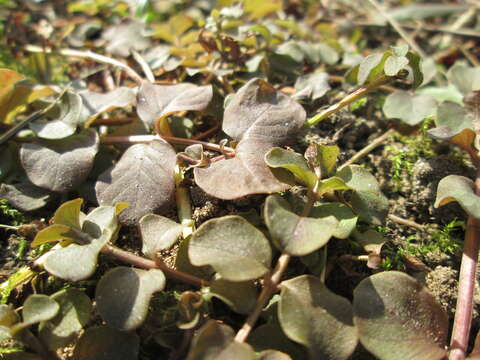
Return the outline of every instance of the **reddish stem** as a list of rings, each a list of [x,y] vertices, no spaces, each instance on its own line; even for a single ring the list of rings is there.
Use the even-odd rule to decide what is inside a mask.
[[[453,329],[451,338],[449,360],[465,360],[471,325],[473,306],[473,297],[476,279],[476,275],[480,240],[480,220],[470,215],[468,219],[467,224],[459,280],[458,296]],[[480,196],[480,167],[477,171],[477,177],[475,183],[475,193]]]
[[[166,277],[167,277],[198,287],[208,286],[208,282],[204,280],[188,274],[170,268],[160,260],[155,261],[141,257],[129,252],[123,250],[112,245],[107,245],[103,247],[101,252],[114,257],[122,261],[143,269],[159,269],[163,271]]]

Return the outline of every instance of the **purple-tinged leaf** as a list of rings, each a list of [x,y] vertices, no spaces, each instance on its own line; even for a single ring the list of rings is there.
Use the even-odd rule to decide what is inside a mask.
[[[285,334],[292,340],[306,346],[312,358],[338,360],[347,359],[353,352],[358,342],[357,331],[353,323],[353,315],[352,306],[347,299],[333,293],[316,277],[308,275],[303,275],[281,283],[281,297],[278,312],[280,323]]]
[[[334,216],[330,216],[322,218],[301,217],[292,212],[287,201],[277,195],[271,195],[266,199],[264,211],[265,221],[276,247],[283,252],[295,256],[304,256],[318,249],[327,244],[338,226],[338,222]]]
[[[140,326],[144,321],[147,315],[151,297],[156,292],[163,290],[165,283],[165,277],[162,271],[157,269],[147,270],[136,269],[127,267],[117,267],[108,271],[97,284],[95,296],[98,311],[106,323],[112,327],[124,331],[132,330]]]
[[[56,140],[38,140],[35,142],[22,145],[20,152],[20,159],[23,166],[30,181],[37,186],[57,192],[66,192],[71,190],[80,184],[86,179],[92,168],[94,159],[98,150],[99,142],[99,137],[95,131],[88,129],[79,134]]]
[[[155,121],[169,114],[180,111],[200,111],[206,109],[212,98],[213,94],[212,85],[203,86],[199,86],[189,83],[183,83],[171,85],[157,85],[146,82],[141,85],[137,95],[137,112],[142,121],[149,125],[153,125]]]
[[[128,57],[132,50],[141,51],[149,47],[151,43],[148,37],[146,37],[146,26],[142,22],[136,21],[128,21],[128,22],[112,26],[102,33],[102,38],[107,41],[106,50],[109,53],[115,56]]]
[[[194,169],[194,174],[197,185],[207,193],[218,198],[230,200],[253,194],[272,193],[284,191],[294,184],[293,177],[286,170],[279,169],[280,171],[271,170],[264,161],[264,156],[272,146],[269,142],[262,142],[248,139],[243,141],[236,147],[236,157],[211,163],[208,167],[202,168],[198,167]]]
[[[360,340],[364,347],[377,357],[386,360],[439,360],[444,358],[446,354],[445,347],[448,331],[448,319],[446,313],[427,289],[414,279],[404,273],[393,271],[376,274],[365,279],[354,289],[354,321],[357,328]]]
[[[164,212],[169,210],[173,204],[175,187],[174,180],[174,168],[176,164],[176,155],[173,149],[169,144],[159,141],[155,141],[149,144],[140,144],[134,145],[127,149],[118,162],[111,168],[100,175],[95,188],[99,205],[113,205],[119,202],[127,202],[131,205],[120,214],[120,222],[131,225],[138,223],[141,217],[149,213]]]
[[[122,108],[136,104],[136,97],[135,92],[133,89],[125,87],[119,87],[112,91],[105,93],[100,93],[89,90],[83,91],[79,93],[83,103],[82,114],[81,118],[82,122],[86,122],[87,125],[95,119],[99,115],[104,112],[106,112],[116,108]]]
[[[239,282],[251,280],[258,278],[265,274],[269,269],[272,255],[270,245],[263,233],[240,216],[233,215],[209,220],[201,225],[193,234],[189,244],[188,255],[193,265],[199,266],[208,265],[215,269],[222,278],[226,280]]]

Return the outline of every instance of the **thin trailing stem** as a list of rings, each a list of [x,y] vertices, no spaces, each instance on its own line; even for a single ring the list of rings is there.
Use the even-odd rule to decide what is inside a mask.
[[[384,75],[366,85],[359,88],[339,101],[306,121],[306,125],[312,126],[325,119],[336,112],[355,101],[365,96],[370,92],[391,81],[392,81],[392,77]]]
[[[240,342],[246,341],[258,318],[274,292],[276,291],[282,276],[289,263],[291,256],[282,252],[278,260],[274,270],[265,277],[263,288],[257,300],[256,306],[253,312],[248,317],[246,321],[235,337],[235,341]]]
[[[389,130],[371,142],[369,144],[359,151],[347,161],[339,167],[337,171],[339,171],[345,167],[355,163],[375,149],[375,148],[379,146],[391,136],[394,134],[395,130],[391,129],[389,129]]]
[[[141,84],[144,80],[137,72],[127,65],[122,62],[112,58],[99,54],[95,53],[91,51],[84,51],[66,48],[55,50],[55,54],[56,53],[63,56],[72,57],[86,58],[102,63],[108,64],[119,68],[125,71],[126,74],[134,80],[137,84]],[[24,50],[34,53],[54,53],[53,49],[44,48],[33,45],[26,45]]]
[[[107,244],[102,249],[101,253],[115,257],[117,259],[143,269],[159,269],[163,271],[167,277],[192,285],[199,288],[208,285],[208,282],[204,280],[183,272],[172,269],[160,260],[155,261],[141,257],[129,252],[109,244]]]
[[[473,306],[473,297],[476,279],[476,275],[480,242],[480,220],[470,215],[467,222],[462,259],[459,278],[458,293],[455,316],[450,345],[451,350],[449,356],[449,360],[465,360],[471,325]],[[480,168],[478,168],[475,184],[475,193],[480,196]]]
[[[264,277],[264,285],[257,301],[254,311],[250,314],[242,327],[237,333],[235,337],[235,341],[240,342],[244,342],[248,337],[255,324],[264,308],[270,299],[273,293],[278,290],[278,286],[291,258],[290,254],[282,253],[278,259],[275,268]],[[313,190],[309,189],[307,202],[305,205],[301,216],[308,216],[315,202],[320,181],[317,182]]]
[[[101,142],[110,144],[119,143],[146,143],[151,142],[157,140],[164,140],[170,143],[185,145],[200,144],[204,146],[204,148],[215,151],[220,152],[234,153],[235,151],[233,148],[229,147],[202,141],[198,140],[182,138],[174,137],[170,136],[150,135],[133,135],[129,136],[105,136],[101,138]]]
[[[11,128],[5,133],[0,137],[0,145],[1,145],[17,134],[21,130],[25,127],[30,123],[43,117],[44,115],[58,104],[65,93],[69,88],[68,84],[58,95],[54,101],[42,110],[36,112],[25,119],[21,121]]]

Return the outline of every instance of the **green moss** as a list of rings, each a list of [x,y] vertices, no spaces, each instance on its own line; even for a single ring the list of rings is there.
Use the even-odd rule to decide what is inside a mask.
[[[434,156],[434,152],[432,149],[432,139],[427,136],[426,132],[431,126],[433,119],[429,118],[424,121],[421,126],[419,135],[415,136],[410,136],[396,135],[395,140],[403,144],[403,149],[393,145],[385,147],[392,165],[390,175],[396,191],[400,191],[402,178],[406,175],[408,176],[412,175],[415,163],[421,158],[428,158]]]
[[[8,225],[14,226],[18,226],[25,223],[29,222],[27,217],[22,213],[16,209],[13,208],[6,200],[0,199],[0,219],[2,219],[2,222],[8,222]]]

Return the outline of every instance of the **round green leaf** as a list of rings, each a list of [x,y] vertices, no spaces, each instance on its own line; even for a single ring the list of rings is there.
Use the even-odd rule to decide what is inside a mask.
[[[147,214],[141,218],[139,223],[142,240],[142,252],[149,258],[155,258],[157,252],[171,247],[178,239],[182,232],[183,226],[165,217],[153,214]]]
[[[271,195],[266,199],[264,213],[266,224],[277,248],[281,251],[294,256],[301,256],[306,255],[318,249],[326,244],[332,236],[338,225],[338,221],[332,216],[320,218],[301,217],[292,212],[287,201],[277,195]]]
[[[393,76],[397,75],[399,71],[403,69],[408,65],[409,61],[404,55],[400,56],[398,56],[394,54],[386,59],[384,66],[384,71],[387,76]],[[406,51],[405,54],[406,56]]]
[[[314,206],[310,213],[310,217],[317,218],[324,218],[328,217],[333,216],[337,219],[338,223],[337,227],[333,233],[333,236],[340,239],[345,239],[349,237],[351,233],[355,228],[358,218],[352,211],[349,207],[341,203],[324,203]]]
[[[428,95],[413,94],[405,91],[397,91],[388,95],[383,106],[383,110],[387,118],[396,118],[401,120],[411,126],[415,126],[425,119],[425,118],[435,114],[436,108],[436,101],[432,96]]]
[[[271,249],[268,241],[260,230],[257,229],[243,218],[239,216],[233,215],[209,220],[201,225],[193,234],[189,244],[188,254],[192,264],[197,266],[208,265],[212,266],[220,275],[223,279],[231,281],[245,281],[255,279],[265,274],[269,269],[271,262]]]
[[[88,328],[77,342],[74,351],[74,360],[113,360],[138,360],[140,341],[139,337],[133,332],[124,332],[104,326]]]
[[[444,348],[448,332],[448,318],[442,307],[437,303],[432,295],[416,280],[403,273],[392,271],[379,273],[362,280],[354,291],[354,305],[355,325],[357,326],[360,340],[366,349],[379,358],[386,360],[436,360],[443,359],[446,353]]]
[[[312,358],[337,360],[346,359],[352,354],[358,342],[356,329],[353,323],[353,313],[351,304],[346,299],[331,292],[318,278],[308,275],[303,275],[281,283],[281,297],[278,311],[280,323],[285,334],[292,340],[302,344],[307,347]]]
[[[59,304],[53,300],[49,297],[45,295],[41,294],[34,294],[29,296],[23,305],[22,315],[24,324],[29,325],[43,321],[49,320],[56,315],[59,310]]]
[[[317,179],[316,175],[310,169],[305,159],[302,155],[295,152],[289,151],[283,149],[278,147],[274,147],[268,151],[265,155],[265,161],[268,166],[275,168],[281,167],[286,169],[293,173],[303,184],[312,189]]]
[[[46,139],[61,139],[73,135],[80,121],[80,116],[82,109],[82,100],[78,94],[68,91],[63,95],[60,103],[51,111],[46,114],[43,119],[30,123],[29,127],[36,133],[38,137]]]
[[[143,323],[147,315],[150,299],[154,293],[162,290],[165,285],[165,277],[162,271],[157,269],[147,270],[149,271],[125,267],[117,267],[108,271],[97,284],[95,296],[98,311],[106,323],[110,326],[123,331],[133,330]]]
[[[186,360],[213,360],[224,359],[247,360],[255,360],[255,354],[250,345],[233,341],[234,333],[232,329],[226,325],[221,324],[213,320],[209,320],[198,332],[192,342],[191,348]]]
[[[105,230],[101,237],[94,239],[89,243],[80,245],[80,244],[73,243],[63,248],[53,249],[48,254],[45,260],[44,265],[45,269],[51,274],[65,280],[74,281],[84,280],[92,275],[96,268],[99,253],[105,244],[111,239],[112,235],[110,231]]]
[[[43,342],[47,345],[49,349],[54,350],[66,346],[74,338],[76,333],[82,329],[87,324],[90,319],[92,310],[92,305],[90,299],[85,293],[78,289],[72,288],[68,288],[60,291],[52,295],[51,299],[55,300],[59,305],[60,309],[57,315],[52,319],[46,322],[41,323],[39,329],[39,335]]]
[[[476,195],[474,189],[474,182],[471,180],[465,177],[457,175],[448,175],[439,182],[437,190],[437,195],[435,203],[435,207],[441,206],[453,201],[457,201],[468,214],[477,218],[480,218],[480,196]]]
[[[464,94],[468,93],[475,90],[480,90],[480,67],[476,67],[472,68],[464,64],[457,63],[450,68],[447,74],[447,77],[450,83],[453,84]]]
[[[375,178],[368,170],[360,166],[356,165],[350,165],[343,168],[336,173],[336,177],[341,178],[345,183],[347,185],[354,190],[359,191],[373,192],[376,193],[380,191],[380,187],[377,180]]]
[[[16,324],[11,327],[11,333],[14,334],[23,329],[39,322],[49,320],[55,316],[59,312],[59,307],[58,303],[46,295],[40,294],[33,294],[28,297],[25,301],[23,305],[22,316],[23,322]]]

